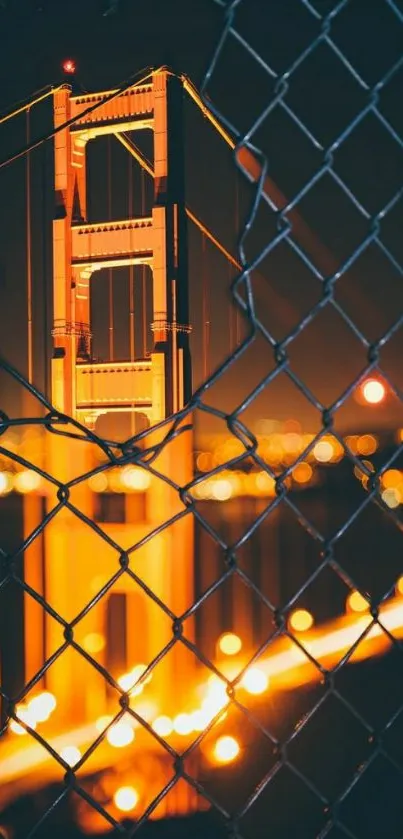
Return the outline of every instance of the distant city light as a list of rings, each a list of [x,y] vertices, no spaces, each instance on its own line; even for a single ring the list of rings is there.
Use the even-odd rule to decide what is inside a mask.
[[[181,713],[174,718],[173,723],[173,727],[175,732],[180,735],[185,736],[191,733],[193,729],[191,714]]]
[[[29,713],[34,719],[36,723],[41,722],[45,722],[50,716],[55,709],[57,704],[54,695],[48,691],[44,691],[31,699],[28,704],[28,709]]]
[[[398,489],[393,487],[385,489],[382,493],[381,497],[384,503],[391,509],[393,509],[399,506],[402,500],[402,497]]]
[[[125,786],[118,789],[115,793],[113,798],[115,805],[120,811],[124,812],[128,812],[134,809],[138,803],[139,797],[137,791],[133,787],[129,786]]]
[[[372,435],[368,434],[364,434],[358,438],[356,444],[358,453],[367,456],[373,454],[377,450],[378,444],[376,438]]]
[[[362,386],[362,394],[365,401],[369,404],[379,404],[385,398],[386,392],[385,386],[379,380],[375,379],[367,379]]]
[[[144,491],[150,487],[151,477],[145,470],[138,467],[130,466],[125,466],[120,473],[120,482],[125,488],[137,491]]]
[[[309,482],[312,477],[313,473],[312,467],[306,462],[300,462],[294,469],[292,473],[292,477],[296,482],[301,484]]]
[[[83,646],[86,651],[90,653],[97,653],[101,651],[105,648],[106,641],[104,636],[100,633],[94,632],[86,635],[83,641]]]
[[[16,474],[14,478],[14,486],[17,491],[23,494],[31,492],[38,489],[41,483],[41,476],[33,470],[25,470]]]
[[[325,440],[321,440],[314,446],[313,453],[316,460],[323,463],[328,462],[331,460],[334,453],[333,445],[329,441]]]
[[[369,611],[369,604],[368,600],[364,597],[357,591],[353,591],[348,597],[346,603],[347,609],[353,612],[361,613]]]
[[[250,667],[245,673],[241,680],[241,684],[247,692],[254,695],[258,695],[266,691],[269,685],[269,681],[268,677],[264,671],[258,667]]]
[[[129,745],[133,742],[135,735],[133,728],[128,722],[123,722],[121,721],[112,726],[107,732],[106,737],[109,743],[116,748],[121,748]]]
[[[74,60],[70,58],[69,59],[65,59],[62,64],[62,68],[64,73],[68,75],[73,75],[76,71],[76,64]]]
[[[391,469],[384,472],[381,478],[381,480],[383,487],[389,489],[398,487],[403,480],[403,473],[396,469]]]
[[[103,473],[98,473],[91,476],[88,480],[88,485],[90,489],[94,492],[98,492],[100,493],[106,491],[108,487],[108,483],[107,476]]]
[[[152,725],[153,730],[161,737],[167,737],[171,735],[173,731],[173,723],[170,717],[163,715],[156,718]]]
[[[397,581],[396,586],[396,590],[399,595],[403,595],[403,576],[400,576]]]
[[[308,610],[302,609],[297,609],[290,615],[289,622],[291,628],[295,631],[299,632],[303,632],[309,630],[313,626],[314,620],[312,614]]]
[[[217,761],[221,763],[227,763],[231,762],[239,755],[240,749],[238,742],[233,736],[221,736],[216,742],[214,749],[214,755]]]
[[[5,495],[10,492],[12,488],[13,478],[12,473],[5,471],[0,472],[0,495]]]
[[[241,651],[242,647],[242,642],[239,636],[231,632],[227,632],[222,635],[219,639],[218,644],[219,650],[225,655],[235,655]]]
[[[219,479],[214,482],[212,489],[213,496],[216,500],[223,501],[228,500],[233,493],[231,483],[228,479]]]
[[[36,727],[36,721],[33,715],[26,706],[19,705],[16,709],[16,714],[20,720],[34,730]],[[28,733],[25,728],[16,721],[15,720],[11,720],[9,727],[11,731],[15,734],[19,735],[23,735]]]
[[[62,749],[60,753],[60,757],[71,767],[75,766],[78,763],[82,756],[80,751],[77,747],[73,746],[67,746]]]

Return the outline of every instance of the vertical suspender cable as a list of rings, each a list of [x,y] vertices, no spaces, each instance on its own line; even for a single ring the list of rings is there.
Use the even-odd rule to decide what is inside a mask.
[[[134,304],[134,267],[131,263],[129,267],[129,335],[130,357],[130,361],[134,363],[135,357],[135,328],[134,317],[135,313]],[[133,173],[132,158],[129,154],[128,159],[128,178],[129,182],[128,193],[128,205],[129,219],[133,218]]]
[[[32,329],[32,245],[31,237],[32,233],[31,228],[31,156],[29,152],[26,155],[26,167],[25,171],[26,177],[26,265],[27,293],[27,341],[28,371],[28,382],[33,383],[33,352]],[[26,112],[26,141],[28,146],[30,140],[30,107]]]
[[[109,308],[109,361],[114,361],[114,312],[113,289],[113,272],[111,268],[108,269],[108,286]],[[112,187],[111,164],[111,137],[108,135],[107,158],[107,175],[108,197],[108,213],[109,221],[111,221],[112,213]]]
[[[235,178],[235,226],[236,240],[238,241],[240,226],[239,194],[239,182],[237,176]],[[236,346],[239,346],[241,342],[241,313],[239,309],[238,305],[236,305],[235,310],[235,334]]]
[[[203,331],[203,378],[204,382],[208,378],[209,372],[209,354],[210,332],[209,290],[208,275],[206,244],[206,238],[204,234],[202,234],[202,309]]]
[[[147,354],[147,286],[146,265],[143,264],[141,269],[142,273],[142,333],[143,351],[142,353],[144,359]],[[143,218],[146,212],[145,207],[146,204],[145,199],[145,173],[143,168],[141,171],[141,214]]]
[[[130,263],[129,270],[129,340],[130,362],[133,363],[135,359],[135,331],[134,282],[134,266]],[[128,159],[128,214],[130,220],[133,216],[133,159],[129,154]],[[130,431],[132,437],[135,432],[135,417],[134,406],[132,403],[132,410],[130,414]],[[132,380],[134,386],[134,375],[132,373]]]

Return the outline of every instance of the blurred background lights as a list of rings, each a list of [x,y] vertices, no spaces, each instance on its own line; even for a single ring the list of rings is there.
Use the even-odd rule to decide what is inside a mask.
[[[120,482],[125,488],[137,491],[145,491],[150,485],[151,478],[149,473],[142,469],[130,465],[123,468],[120,473]]]
[[[153,730],[161,737],[167,737],[171,735],[173,731],[173,723],[170,717],[162,715],[155,719],[152,725]]]
[[[357,591],[353,591],[347,598],[346,605],[349,611],[358,613],[365,612],[369,610],[369,603],[367,599]]]
[[[334,450],[331,442],[326,440],[321,440],[313,447],[313,454],[316,460],[323,463],[331,461],[334,451]]]
[[[379,380],[375,379],[367,379],[362,386],[362,394],[365,401],[369,404],[378,404],[384,400],[386,393],[385,386]]]
[[[118,788],[114,795],[114,803],[117,808],[118,809],[123,812],[129,812],[135,808],[138,802],[139,798],[137,791],[131,786],[126,786]]]
[[[220,652],[226,655],[235,655],[241,651],[242,647],[242,642],[239,636],[231,632],[224,633],[219,639],[218,645]]]
[[[34,730],[36,727],[36,721],[34,717],[27,707],[21,705],[16,707],[16,714],[20,720]],[[12,720],[9,725],[10,730],[15,734],[19,735],[23,735],[28,733],[25,728],[16,721]]]
[[[86,651],[90,653],[97,653],[101,651],[105,648],[106,641],[104,636],[100,633],[94,632],[86,635],[83,641],[83,646]]]
[[[7,471],[2,471],[0,474],[0,495],[5,495],[11,491],[13,486],[13,474]]]
[[[401,502],[402,498],[400,493],[398,489],[392,487],[384,490],[381,495],[383,502],[391,509],[398,507]]]
[[[181,713],[174,718],[173,725],[174,731],[178,734],[185,736],[191,733],[193,729],[192,720],[191,715],[186,713]]]
[[[98,473],[91,476],[88,480],[88,485],[93,492],[98,492],[100,493],[106,491],[108,487],[108,482],[107,477],[105,473]]]
[[[23,493],[28,493],[34,491],[38,489],[41,483],[41,478],[39,474],[32,470],[23,470],[15,475],[14,480],[14,486],[17,492]]]
[[[241,680],[241,684],[247,692],[254,695],[258,695],[264,692],[268,688],[269,682],[268,676],[266,674],[260,667],[250,667],[245,673]]]
[[[314,620],[312,614],[308,610],[304,609],[296,609],[290,616],[289,621],[290,627],[294,630],[298,632],[303,632],[309,630],[313,626]]]
[[[107,732],[106,737],[109,743],[116,748],[121,748],[130,745],[133,741],[135,737],[135,733],[131,725],[127,722],[121,721],[112,726]]]
[[[47,691],[45,691],[30,700],[28,707],[29,714],[33,717],[36,723],[41,722],[45,722],[56,708],[56,700],[53,694]]]
[[[221,763],[228,763],[234,761],[239,754],[240,750],[238,742],[233,736],[222,736],[216,741],[214,749],[214,755],[217,761]]]
[[[60,757],[71,767],[75,766],[81,758],[81,753],[79,749],[75,746],[67,746],[62,749],[60,753]]]

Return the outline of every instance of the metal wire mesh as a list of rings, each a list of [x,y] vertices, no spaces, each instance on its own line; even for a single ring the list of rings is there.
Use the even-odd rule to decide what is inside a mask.
[[[339,45],[334,31],[349,2],[326,4],[300,0],[300,6],[311,19],[316,34],[281,73],[274,71],[264,56],[241,32],[248,15],[260,15],[268,27],[275,10],[238,0],[228,3],[217,0],[222,17],[220,38],[205,76],[202,92],[214,113],[236,139],[234,166],[255,188],[249,214],[239,233],[238,259],[243,269],[232,283],[232,295],[247,324],[246,337],[194,394],[188,406],[159,426],[161,434],[157,444],[148,429],[122,443],[103,439],[76,420],[61,414],[4,359],[0,367],[38,402],[40,416],[13,418],[1,413],[2,435],[18,426],[40,426],[46,437],[63,437],[90,443],[103,462],[66,484],[7,445],[0,446],[0,455],[35,473],[50,485],[58,502],[15,550],[1,550],[3,594],[12,583],[29,596],[60,626],[65,640],[16,695],[1,685],[4,736],[13,719],[64,769],[64,781],[52,803],[44,806],[28,836],[41,835],[51,817],[72,793],[93,808],[117,833],[130,836],[146,831],[154,810],[181,780],[219,816],[216,825],[205,821],[202,830],[230,836],[362,837],[375,835],[366,821],[371,806],[391,808],[390,796],[397,801],[403,766],[403,752],[393,744],[403,705],[403,692],[397,685],[393,711],[377,726],[361,711],[362,703],[344,693],[338,677],[375,632],[386,638],[394,655],[393,673],[401,672],[401,640],[383,612],[394,592],[394,582],[373,597],[355,576],[339,548],[346,534],[366,508],[380,510],[400,535],[402,527],[399,510],[384,493],[384,475],[399,463],[403,442],[396,442],[375,466],[354,450],[336,426],[336,414],[370,376],[378,377],[401,404],[402,391],[381,364],[381,352],[403,324],[402,311],[376,340],[369,340],[337,297],[338,284],[370,246],[375,245],[401,278],[403,266],[383,237],[383,224],[400,203],[403,191],[396,175],[393,195],[372,214],[336,169],[336,155],[369,114],[378,122],[401,153],[403,138],[382,109],[382,95],[403,66],[401,56],[373,84],[367,83]],[[220,679],[226,690],[225,702],[183,751],[175,747],[130,705],[129,692],[75,639],[75,629],[124,574],[164,613],[172,625],[172,637],[137,680],[140,687],[176,645],[182,645],[205,668]],[[76,650],[110,687],[116,702],[116,714],[73,766],[15,709],[68,648]],[[25,552],[62,510],[68,510],[113,550],[117,568],[112,578],[86,597],[86,605],[70,622],[25,580],[21,562]],[[134,822],[119,822],[79,774],[114,725],[128,715],[159,744],[172,768],[158,794]],[[181,512],[150,530],[143,540],[125,550],[72,501],[73,490],[90,479],[133,464],[171,487],[182,503]],[[141,546],[189,515],[219,548],[223,560],[218,578],[197,595],[188,610],[179,616],[150,588],[133,568],[132,559]],[[241,581],[272,617],[272,630],[262,637],[242,670],[232,679],[204,651],[202,639],[189,640],[183,628],[215,593],[233,580]],[[356,337],[366,355],[366,363],[331,404],[323,403],[295,370],[289,356],[293,344],[324,310],[333,309]],[[317,547],[318,562],[280,606],[265,592],[239,559],[243,548],[252,541],[262,523],[271,521],[280,506],[296,519]],[[322,573],[331,570],[335,588],[341,580],[347,591],[359,591],[368,604],[368,616],[356,631],[355,638],[331,667],[289,623],[288,615]],[[304,62],[322,47],[331,53],[362,92],[365,102],[325,145],[287,100]],[[242,416],[279,376],[284,376],[321,415],[321,427],[287,464],[271,465],[262,455],[258,440]],[[347,516],[329,534],[310,519],[289,486],[296,468],[308,460],[320,442],[331,438],[339,447],[343,461],[355,469],[364,487]],[[320,694],[306,697],[303,712],[298,704],[288,709],[292,722],[286,730],[270,724],[270,713],[262,716],[240,691],[244,673],[286,642],[319,674]],[[253,273],[276,248],[285,244],[322,286],[320,298],[279,341],[256,305]],[[322,251],[311,252],[297,216],[300,204],[325,176],[330,177],[364,221],[364,233],[340,264]],[[228,541],[206,516],[197,492],[206,481],[247,464],[273,481],[274,493],[235,541]],[[237,791],[239,781],[228,768],[229,790],[224,807],[218,790],[220,781],[204,777],[193,761],[202,742],[216,729],[227,709],[236,712],[252,738],[260,738],[251,762],[258,766],[259,779],[242,798]],[[254,141],[267,116],[280,109],[319,154],[320,163],[288,201],[272,194],[267,181],[271,162]],[[187,434],[196,410],[218,418],[239,445],[239,453],[205,472],[196,471],[194,479],[185,486],[159,469],[158,458],[179,436]],[[242,131],[209,95],[228,44],[251,59],[270,80],[270,95],[252,124]],[[266,343],[269,371],[230,414],[207,400],[208,393],[260,338]],[[275,228],[253,259],[247,257],[248,241],[263,204],[273,213]],[[332,726],[343,751],[353,750],[347,773],[336,759],[335,769],[326,738]],[[330,702],[349,721],[326,719],[325,730],[311,727]],[[396,30],[402,30],[403,14],[394,0],[384,0]],[[341,772],[329,795],[324,792],[320,774]],[[390,828],[384,815],[384,837],[402,835],[400,815]],[[322,768],[314,774],[310,765],[312,751],[318,754],[324,749]],[[279,814],[295,809],[298,814],[285,828]],[[251,151],[257,167],[253,174],[245,161],[245,149]],[[293,748],[309,732],[302,758]],[[365,782],[375,768],[375,793]],[[356,725],[361,733],[358,745],[350,729]],[[259,762],[257,753],[264,753],[268,760]]]

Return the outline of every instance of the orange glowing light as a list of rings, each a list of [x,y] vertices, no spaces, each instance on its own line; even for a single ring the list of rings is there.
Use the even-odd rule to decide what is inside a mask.
[[[252,667],[247,670],[242,678],[241,683],[247,692],[254,695],[258,695],[266,691],[269,685],[269,681],[268,677],[264,671],[258,667]]]
[[[14,480],[14,486],[17,491],[24,494],[34,491],[38,489],[41,483],[41,479],[40,475],[33,470],[25,470],[16,474]]]
[[[377,439],[372,435],[366,434],[359,437],[357,441],[357,450],[359,454],[366,456],[373,454],[377,449]]]
[[[83,641],[83,646],[86,651],[90,653],[97,653],[101,651],[105,648],[106,641],[104,636],[100,633],[94,632],[86,635]]]
[[[137,792],[133,787],[129,786],[119,788],[114,795],[114,803],[117,808],[118,809],[123,812],[129,812],[135,808],[139,800],[139,796]]]
[[[384,385],[379,380],[375,379],[367,379],[362,386],[362,394],[365,401],[369,404],[376,405],[383,401],[386,395],[386,390]]]
[[[385,489],[395,488],[399,485],[402,480],[402,474],[399,470],[395,469],[390,469],[383,474],[381,478],[382,484]]]
[[[62,66],[63,72],[68,75],[73,75],[76,71],[76,64],[74,60],[72,59],[67,59],[63,61]]]
[[[346,603],[347,609],[350,611],[360,613],[367,612],[369,609],[369,601],[357,591],[353,591],[348,597]]]
[[[289,621],[291,628],[297,632],[304,632],[308,630],[313,626],[314,620],[312,614],[308,610],[302,609],[296,609],[291,615]]]
[[[222,635],[219,639],[218,644],[219,650],[225,655],[235,655],[241,651],[242,647],[242,642],[239,636],[231,632],[227,632]]]
[[[293,471],[292,476],[294,480],[298,483],[308,483],[312,477],[313,473],[312,467],[306,462],[302,462],[297,465]]]
[[[403,576],[400,576],[397,581],[396,586],[396,591],[399,593],[397,594],[403,595]]]
[[[231,736],[222,736],[216,741],[214,749],[214,755],[217,761],[221,763],[229,763],[236,759],[240,752],[240,748],[239,744],[235,738]]]

